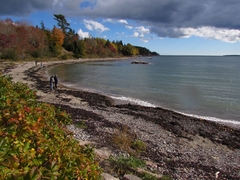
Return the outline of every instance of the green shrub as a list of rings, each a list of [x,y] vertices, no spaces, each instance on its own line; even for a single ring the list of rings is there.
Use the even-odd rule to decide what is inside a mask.
[[[93,148],[87,147],[81,147],[77,141],[73,139],[71,133],[65,129],[65,125],[71,122],[69,115],[49,104],[37,102],[35,92],[31,90],[25,85],[21,83],[12,83],[8,77],[0,76],[0,179],[100,179],[101,170],[94,158]]]
[[[81,129],[87,129],[87,124],[86,126],[85,121],[78,121],[80,122],[75,122],[76,127],[80,128]]]
[[[117,157],[110,156],[109,161],[111,165],[113,168],[112,170],[120,176],[124,176],[123,175],[133,171],[133,169],[137,170],[135,169],[142,167],[146,167],[146,163],[142,160],[138,158],[131,156],[126,158],[122,156],[115,158]]]
[[[145,152],[147,147],[145,143],[143,141],[139,140],[136,140],[132,142],[131,147],[132,148],[138,152],[143,153],[141,152]]]
[[[158,180],[158,178],[148,173],[144,172],[145,173],[141,173],[141,174],[137,176],[139,177],[143,180]]]
[[[2,59],[17,60],[18,59],[18,55],[16,51],[17,50],[10,49],[8,50],[7,50],[3,53],[1,57]]]
[[[38,58],[42,57],[44,53],[43,50],[39,49],[34,51],[33,51],[30,53],[33,58]]]
[[[64,60],[71,59],[73,57],[69,54],[65,54],[61,56],[61,59]]]

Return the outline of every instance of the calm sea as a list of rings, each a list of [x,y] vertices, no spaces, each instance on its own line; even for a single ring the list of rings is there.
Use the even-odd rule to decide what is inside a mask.
[[[145,57],[125,60],[98,62],[87,62],[76,64],[61,65],[54,68],[49,71],[49,75],[57,74],[61,83],[76,88],[88,90],[110,96],[115,99],[124,100],[141,105],[156,107],[162,107],[186,114],[211,120],[220,121],[222,120],[233,121],[238,124],[240,123],[240,57],[236,56],[158,56],[151,59]],[[133,60],[150,62],[146,65],[138,64],[130,64]]]

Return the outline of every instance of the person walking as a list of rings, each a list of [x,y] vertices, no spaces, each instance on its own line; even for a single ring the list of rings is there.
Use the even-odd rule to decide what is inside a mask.
[[[53,90],[54,82],[54,77],[52,75],[50,78],[50,90],[52,91]]]
[[[54,76],[55,89],[57,89],[58,81],[57,75]]]

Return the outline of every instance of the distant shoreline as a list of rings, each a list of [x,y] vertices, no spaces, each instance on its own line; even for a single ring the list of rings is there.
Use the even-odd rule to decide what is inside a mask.
[[[136,105],[147,107],[163,108],[164,109],[178,113],[182,115],[194,118],[207,120],[208,121],[217,123],[229,126],[235,128],[240,129],[240,121],[228,119],[218,118],[211,116],[198,115],[186,113],[172,109],[160,106],[149,106],[143,105],[133,101],[124,99],[117,98],[113,98],[114,102],[115,100],[116,104],[125,104],[130,103]],[[50,63],[45,72],[45,77],[47,76],[47,72],[54,66],[57,66],[63,64],[68,64],[82,62],[97,62],[121,60],[131,59],[129,58],[108,58],[104,59],[104,58],[102,59],[83,59],[75,61],[70,61],[72,60],[66,61],[61,62],[63,63],[56,63],[52,64]],[[62,86],[63,84],[66,88],[74,90],[87,91],[93,93],[98,93],[97,90],[92,92],[93,91],[89,91],[80,87],[76,88],[68,86],[63,83]],[[113,97],[107,96],[110,98],[112,98]],[[103,95],[105,94],[100,94]],[[135,56],[134,58],[136,58]],[[44,74],[43,75],[44,77]]]
[[[235,57],[236,56],[240,56],[240,55],[222,55],[225,56],[230,56],[231,58],[231,56]]]

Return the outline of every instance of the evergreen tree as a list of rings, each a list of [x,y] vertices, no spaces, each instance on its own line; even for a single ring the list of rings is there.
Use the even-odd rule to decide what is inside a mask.
[[[54,18],[55,16],[54,20],[57,20],[58,23],[57,24],[62,30],[65,35],[67,35],[67,30],[70,30],[71,33],[72,29],[68,26],[70,26],[70,23],[68,23],[65,17],[61,14],[54,14]]]
[[[41,29],[45,31],[46,29],[43,21],[41,21],[40,26],[41,24]]]

